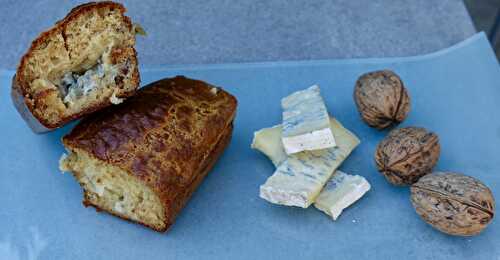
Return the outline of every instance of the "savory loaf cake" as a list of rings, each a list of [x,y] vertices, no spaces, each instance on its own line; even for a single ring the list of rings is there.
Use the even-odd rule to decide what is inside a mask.
[[[140,82],[136,54],[134,47],[136,27],[132,25],[129,17],[125,16],[126,9],[121,4],[112,2],[87,3],[76,7],[63,19],[57,22],[53,27],[39,35],[32,43],[30,48],[22,58],[12,82],[12,98],[17,109],[35,132],[44,132],[61,126],[70,121],[109,105],[120,103],[124,98],[133,95]]]
[[[236,111],[237,101],[233,96],[221,89],[200,81],[179,76],[174,78],[160,80],[140,89],[137,94],[120,105],[109,107],[84,119],[62,140],[69,154],[61,158],[60,170],[72,172],[84,190],[83,204],[144,225],[158,231],[165,231],[173,222],[177,215],[229,142],[232,131],[232,124]]]

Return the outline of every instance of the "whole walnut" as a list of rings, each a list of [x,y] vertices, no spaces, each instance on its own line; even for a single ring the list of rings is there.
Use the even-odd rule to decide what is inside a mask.
[[[440,147],[439,140],[437,135],[423,128],[417,127],[408,127],[393,130],[378,144],[375,156],[375,159],[378,170],[384,175],[389,182],[395,185],[411,185],[424,175],[430,173],[438,161],[440,153]]]
[[[489,188],[479,181],[471,177],[455,173],[443,172],[439,172],[424,176],[416,183],[411,186],[411,201],[416,211],[424,220],[435,228],[443,232],[451,235],[470,236],[478,234],[490,223],[494,216],[495,206],[495,202],[492,193]]]
[[[398,75],[391,71],[387,70],[382,70],[363,74],[356,82],[354,94],[355,103],[362,118],[369,126],[379,129],[383,129],[391,125],[398,124],[406,118],[410,110],[410,99],[406,88]]]

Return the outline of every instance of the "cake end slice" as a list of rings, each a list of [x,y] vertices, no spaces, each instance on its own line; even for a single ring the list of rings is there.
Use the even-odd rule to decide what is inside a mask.
[[[105,1],[101,2],[84,4],[76,7],[63,19],[57,22],[53,27],[39,35],[32,43],[26,54],[22,57],[13,80],[11,94],[15,107],[35,132],[41,133],[60,127],[72,120],[76,119],[110,105],[120,103],[126,98],[133,95],[140,82],[135,46],[135,27],[125,14],[126,10],[120,3]]]
[[[71,172],[83,189],[84,193],[83,203],[86,207],[91,206],[95,207],[98,211],[102,210],[122,218],[140,223],[158,231],[166,230],[165,210],[160,200],[153,190],[138,179],[125,171],[115,166],[106,163],[94,157],[85,151],[80,149],[73,149],[67,156],[63,156],[60,162],[60,170],[67,172]]]

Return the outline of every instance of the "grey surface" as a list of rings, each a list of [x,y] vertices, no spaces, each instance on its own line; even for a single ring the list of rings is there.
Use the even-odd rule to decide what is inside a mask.
[[[484,31],[490,33],[494,24],[497,14],[500,10],[500,0],[464,0],[466,6],[478,31]],[[497,58],[500,58],[500,32],[498,32],[496,39],[491,39],[496,51]]]
[[[477,30],[482,30],[488,33],[490,30],[495,20],[496,14],[500,7],[500,0],[464,0],[465,5],[470,13],[471,16]]]
[[[142,24],[149,34],[146,38],[139,38],[137,46],[141,64],[149,67],[167,64],[188,64],[288,60],[407,56],[427,53],[447,47],[472,35],[476,31],[461,0],[355,0],[316,0],[272,1],[266,0],[242,1],[216,0],[200,1],[150,0],[146,1],[124,1],[133,20]],[[34,37],[66,14],[70,8],[81,1],[67,1],[51,0],[35,1],[1,0],[0,11],[0,68],[14,68]]]

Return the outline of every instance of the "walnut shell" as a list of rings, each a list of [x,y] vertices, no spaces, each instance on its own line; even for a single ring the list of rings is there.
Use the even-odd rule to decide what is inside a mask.
[[[375,156],[375,159],[378,170],[384,175],[389,182],[395,185],[410,185],[414,183],[421,177],[426,174],[430,173],[438,161],[440,153],[440,147],[439,140],[437,135],[423,128],[417,127],[408,127],[393,130],[378,144]]]
[[[411,201],[416,211],[420,216],[424,220],[435,228],[450,235],[467,236],[477,235],[490,223],[494,216],[495,206],[494,198],[490,189],[481,182],[471,177],[455,173],[443,172],[439,172],[424,176],[416,183],[411,186]]]
[[[389,70],[384,70],[367,73],[362,75],[357,81],[355,86],[354,97],[357,108],[363,120],[370,126],[378,129],[382,129],[394,124],[398,124],[406,118],[410,110],[410,100],[408,92],[399,76]]]

